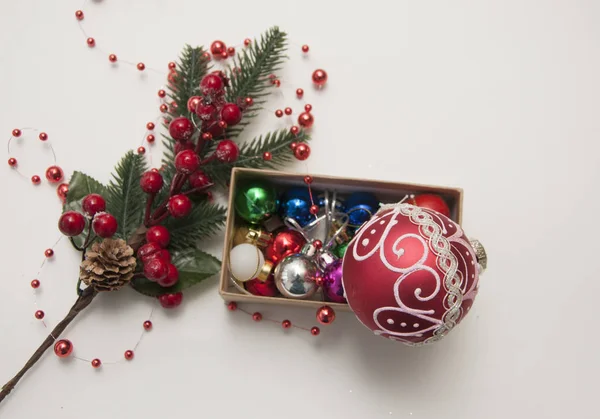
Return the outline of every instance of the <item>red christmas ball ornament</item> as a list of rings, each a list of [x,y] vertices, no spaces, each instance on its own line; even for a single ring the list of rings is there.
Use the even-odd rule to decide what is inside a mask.
[[[82,210],[87,216],[92,217],[97,213],[102,212],[106,210],[106,201],[102,196],[98,194],[93,193],[85,196],[82,201]]]
[[[294,154],[297,159],[303,161],[301,160],[306,160],[310,155],[311,150],[309,146],[308,145],[304,143],[299,143],[294,150]]]
[[[16,167],[17,165],[17,160],[14,158],[9,158],[8,161],[8,165],[11,167]]]
[[[266,281],[262,281],[257,278],[252,279],[243,283],[244,286],[247,291],[253,295],[273,297],[278,295],[279,293],[274,280],[273,274],[270,274]]]
[[[39,185],[41,181],[41,178],[37,175],[33,175],[31,178],[32,183],[35,185]]]
[[[229,311],[234,311],[238,309],[237,303],[232,301],[227,304],[227,307]]]
[[[82,233],[85,227],[85,217],[81,213],[74,211],[67,211],[59,217],[58,227],[62,234],[66,236],[71,237],[76,236]]]
[[[148,229],[146,233],[146,241],[149,243],[154,243],[158,244],[162,248],[166,248],[170,241],[170,234],[167,228],[161,225],[156,225],[158,226],[153,226]]]
[[[210,52],[215,56],[220,56],[224,51],[225,53],[227,48],[225,44],[225,43],[219,40],[216,40],[211,43],[210,50]]]
[[[139,71],[144,71],[145,69],[145,64],[143,62],[139,62],[136,66]]]
[[[438,195],[432,194],[422,194],[408,200],[407,199],[407,203],[418,206],[418,207],[425,208],[436,211],[442,214],[447,217],[450,217],[450,211],[449,207],[442,197]]]
[[[72,342],[66,339],[56,340],[54,347],[54,353],[60,358],[65,358],[67,357],[71,354],[73,350],[73,346]]]
[[[109,56],[109,60],[112,64],[113,63],[117,62],[117,56],[114,54],[110,54]]]
[[[303,97],[304,91],[302,88],[298,88],[297,90],[296,88],[296,95],[298,98],[302,98]]]
[[[167,204],[167,208],[169,212],[173,217],[178,218],[184,217],[189,214],[192,208],[192,203],[188,196],[181,194],[175,195],[170,198]]]
[[[184,117],[179,117],[172,120],[169,126],[169,133],[174,140],[181,141],[188,141],[192,136],[194,132],[194,127],[192,123],[188,118]]]
[[[168,273],[168,262],[160,258],[153,258],[144,262],[144,276],[149,280],[155,282],[162,281],[167,277]]]
[[[288,319],[282,321],[282,328],[287,329],[291,328],[292,326],[292,325],[291,321],[287,320]]]
[[[95,45],[95,39],[92,37],[88,37],[86,41],[88,46],[91,48],[93,48]]]
[[[343,260],[343,285],[349,305],[362,323],[378,335],[412,345],[432,342],[440,339],[453,329],[467,314],[477,293],[479,276],[478,263],[475,251],[459,225],[438,212],[408,204],[400,204],[389,206],[375,214],[358,232],[349,244]]]
[[[236,161],[239,155],[239,149],[236,143],[231,140],[227,139],[219,142],[216,149],[215,154],[217,159],[222,162],[231,163]]]
[[[262,320],[262,314],[260,312],[257,312],[253,313],[252,317],[254,321],[258,322]]]
[[[59,198],[63,203],[66,201],[67,195],[69,189],[69,185],[67,183],[63,183],[58,186],[56,191],[57,195]]]
[[[312,336],[318,336],[320,333],[320,329],[317,327],[312,327],[310,331]]]
[[[314,123],[314,119],[313,115],[309,112],[302,112],[298,117],[298,124],[304,128],[309,129],[307,128],[311,128]]]
[[[41,141],[47,141],[48,139],[48,134],[44,132],[41,132],[38,137]]]
[[[201,103],[202,99],[200,96],[193,96],[188,99],[187,106],[189,112],[193,112],[195,113],[198,106]]]
[[[81,21],[82,20],[84,19],[84,14],[82,10],[77,10],[75,13],[76,19]]]
[[[336,315],[334,309],[329,306],[326,305],[321,307],[317,310],[316,317],[320,324],[327,325],[332,324],[335,319]]]
[[[41,320],[43,319],[45,315],[44,311],[40,310],[37,310],[34,315],[36,319]]]
[[[98,213],[94,218],[92,222],[92,229],[96,235],[102,238],[109,238],[113,236],[117,231],[118,225],[116,218],[112,215],[108,213]]]
[[[306,241],[302,234],[294,230],[284,230],[277,234],[265,249],[265,258],[270,261],[276,266],[285,257],[299,252],[306,243]]]
[[[51,183],[57,183],[63,180],[64,176],[64,172],[63,171],[59,166],[54,165],[49,167],[48,167],[45,173],[45,176],[47,180]]]
[[[190,175],[188,180],[192,188],[201,188],[212,183],[212,181],[209,176],[200,170],[197,170],[197,171],[191,174]]]
[[[40,287],[40,281],[37,279],[33,279],[35,280],[32,280],[30,284],[33,289],[36,289]]]
[[[92,367],[96,369],[100,367],[102,364],[101,360],[97,358],[96,358],[91,361],[91,363]]]
[[[153,326],[152,322],[149,320],[143,322],[143,328],[147,331],[151,330]]]
[[[163,186],[164,182],[162,175],[159,172],[149,171],[144,173],[140,179],[140,183],[141,189],[145,192],[150,194],[154,194],[160,191]]]
[[[47,249],[46,249],[44,253],[45,257],[49,258],[54,256],[54,252],[53,249],[49,248]]]
[[[179,273],[174,264],[168,263],[167,268],[168,266],[167,276],[161,280],[157,280],[158,284],[163,287],[170,287],[174,285],[178,282],[179,278]]]
[[[198,155],[192,150],[183,150],[177,154],[174,161],[176,170],[180,173],[187,174],[192,173],[197,170],[200,164],[200,159]]]
[[[131,350],[126,350],[124,354],[124,358],[129,361],[130,359],[131,361],[134,357],[134,352]]]
[[[328,76],[325,70],[321,69],[318,69],[313,72],[312,76],[312,80],[314,84],[318,87],[323,87],[327,81],[328,77]]]
[[[303,45],[302,48],[302,52],[304,53],[308,53],[309,51],[309,46],[307,45]]]
[[[241,121],[242,117],[242,112],[239,106],[233,103],[226,103],[221,110],[221,118],[228,126],[232,126],[237,125]]]

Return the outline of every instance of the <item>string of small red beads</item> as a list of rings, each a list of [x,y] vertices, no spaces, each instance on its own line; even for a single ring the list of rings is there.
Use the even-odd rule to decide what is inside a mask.
[[[226,304],[229,311],[239,311],[244,313],[251,317],[255,322],[266,321],[274,323],[280,325],[283,329],[287,329],[294,328],[302,330],[309,332],[314,336],[318,336],[320,333],[320,328],[315,326],[310,328],[311,329],[293,324],[290,320],[286,319],[282,321],[277,320],[268,318],[264,318],[260,312],[255,312],[251,313],[243,308],[240,308],[236,302],[230,302]]]

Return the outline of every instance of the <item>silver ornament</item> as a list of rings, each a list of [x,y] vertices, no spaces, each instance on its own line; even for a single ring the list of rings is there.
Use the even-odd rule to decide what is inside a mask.
[[[297,299],[305,299],[310,297],[316,292],[317,288],[315,281],[319,271],[314,261],[306,254],[301,253],[288,256],[282,260],[276,268],[274,274],[275,283],[278,289],[285,297]]]

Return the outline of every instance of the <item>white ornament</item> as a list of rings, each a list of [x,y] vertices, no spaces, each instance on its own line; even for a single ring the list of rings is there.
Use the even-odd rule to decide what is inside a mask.
[[[248,281],[258,276],[265,261],[263,254],[256,246],[248,243],[243,243],[232,248],[229,254],[229,269],[234,279],[241,282]]]

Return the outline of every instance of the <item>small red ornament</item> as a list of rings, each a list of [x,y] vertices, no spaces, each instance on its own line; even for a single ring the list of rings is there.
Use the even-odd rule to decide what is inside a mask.
[[[206,61],[210,61],[211,59],[210,53],[206,52],[205,51],[202,55],[202,56]]]
[[[97,213],[105,211],[106,207],[106,201],[102,196],[98,194],[92,193],[84,197],[82,201],[82,209],[86,215],[92,217]]]
[[[117,62],[117,56],[114,54],[110,54],[108,58],[111,63],[113,63]]]
[[[59,185],[58,186],[56,192],[60,200],[64,203],[66,200],[67,194],[69,189],[69,185],[67,183],[63,183]]]
[[[78,21],[79,20],[83,20],[84,18],[84,14],[82,10],[77,10],[75,13],[75,15]]]
[[[194,132],[194,127],[192,123],[189,118],[183,117],[179,117],[172,120],[169,126],[169,133],[174,140],[181,141],[185,141],[189,140],[192,136]]]
[[[322,276],[320,275],[315,278],[315,283],[317,286],[318,287],[323,287],[325,284],[325,278]]]
[[[307,174],[304,178],[304,183],[308,185],[312,184],[313,180],[312,176],[308,175]]]
[[[138,146],[137,152],[138,154],[143,155],[144,155],[146,151],[145,147],[141,146],[139,148]]]
[[[248,281],[244,282],[244,286],[247,291],[254,295],[263,296],[273,297],[279,294],[277,287],[274,281],[273,274],[268,276],[267,281],[262,281],[257,278],[252,279]]]
[[[160,258],[169,263],[169,265],[172,261],[172,259],[170,253],[167,249],[162,249],[150,256],[147,260],[153,258]]]
[[[88,46],[91,48],[95,46],[95,39],[92,37],[88,37],[86,41]]]
[[[280,80],[276,79],[278,80],[274,80],[273,84],[278,88],[282,85],[281,84]]]
[[[32,280],[30,284],[33,289],[36,289],[40,287],[40,281],[37,279],[33,279],[35,280]]]
[[[441,196],[433,194],[422,194],[410,199],[406,202],[419,207],[424,208],[436,211],[442,214],[447,217],[450,217],[450,210],[447,204]]]
[[[299,115],[298,120],[299,125],[306,129],[311,128],[314,123],[314,118],[312,114],[308,112],[304,112]]]
[[[225,130],[227,127],[227,123],[225,121],[221,120],[217,122],[218,127],[222,130]]]
[[[317,327],[312,327],[310,331],[312,336],[318,336],[320,333],[320,329]]]
[[[170,234],[167,228],[161,225],[156,225],[158,226],[153,226],[148,229],[146,233],[146,241],[150,243],[157,243],[160,247],[165,248],[167,247],[170,241]]]
[[[151,330],[153,326],[152,322],[149,320],[143,322],[143,328],[147,331]]]
[[[151,130],[150,131],[155,129],[155,124],[152,122],[148,122],[146,125],[147,130]]]
[[[221,52],[226,52],[227,47],[226,47],[225,43],[219,40],[214,40],[216,41],[213,41],[210,47],[210,52],[214,55],[219,55],[223,53]]]
[[[118,225],[116,218],[112,215],[108,213],[100,213],[95,215],[92,224],[92,229],[96,235],[102,238],[109,238],[113,236],[117,231]]]
[[[73,345],[70,340],[65,339],[61,339],[61,340],[56,341],[54,347],[54,353],[60,358],[65,358],[69,356],[72,352],[73,350]]]
[[[161,88],[158,92],[158,96],[161,98],[164,98],[166,95],[166,91],[162,89]]]
[[[212,183],[212,181],[209,176],[200,170],[199,170],[191,174],[190,175],[188,180],[192,188],[200,188]]]
[[[237,124],[241,121],[242,117],[242,112],[240,108],[237,104],[231,103],[227,103],[222,107],[221,112],[221,119],[226,122],[228,126],[233,126]]]
[[[184,217],[189,214],[192,208],[192,204],[190,199],[186,195],[178,194],[180,195],[175,195],[170,198],[167,204],[168,211],[173,217],[178,218]]]
[[[48,140],[48,136],[47,133],[43,132],[41,132],[38,137],[41,141],[46,141]]]
[[[34,315],[36,319],[41,320],[43,319],[45,315],[44,311],[40,310],[37,310]]]
[[[295,150],[298,144],[296,142],[292,142],[291,144],[290,142],[290,149]]]
[[[207,132],[203,133],[202,132],[201,139],[204,141],[209,141],[213,139],[213,137],[211,133]]]
[[[325,305],[325,306],[320,307],[317,311],[316,317],[319,322],[320,323],[324,325],[328,325],[334,322],[336,315],[334,309],[329,306]]]
[[[267,77],[272,81],[273,81],[278,77],[273,73],[272,73]]]
[[[177,81],[178,74],[175,70],[171,70],[168,75],[167,78],[170,85],[175,84]]]
[[[302,161],[308,159],[309,156],[311,151],[309,146],[308,145],[304,143],[299,143],[294,150],[294,155],[297,159]]]
[[[281,109],[277,109],[275,112],[276,117],[280,118],[281,117],[283,116],[283,111]]]
[[[201,103],[202,99],[200,96],[193,96],[188,99],[187,106],[189,112],[193,112],[195,113],[198,106]]]
[[[262,314],[260,312],[257,312],[253,313],[252,317],[254,321],[258,322],[262,320]]]
[[[62,234],[66,236],[71,237],[76,236],[82,233],[85,227],[85,220],[84,216],[80,213],[75,211],[65,211],[61,216],[58,223],[58,227]]]
[[[124,358],[129,361],[130,359],[131,361],[134,357],[134,352],[131,350],[126,350],[124,354]]]
[[[311,205],[309,212],[313,215],[317,215],[319,211],[319,207],[316,205]]]
[[[146,141],[150,144],[154,143],[155,141],[155,136],[153,134],[149,134],[146,138]]]
[[[284,110],[284,113],[287,115],[291,115],[292,113],[292,109],[290,107],[286,107]]]
[[[19,129],[13,129],[12,131],[12,135],[13,137],[17,137],[17,138],[21,136],[22,135],[22,131]]]
[[[101,360],[97,358],[96,358],[91,361],[91,363],[92,367],[96,369],[100,367],[102,364]]]
[[[324,86],[327,81],[328,77],[328,76],[325,70],[321,69],[318,69],[313,72],[312,76],[312,80],[315,85],[319,87],[320,87]]]
[[[307,53],[309,52],[309,46],[307,45],[303,45],[302,48],[302,52]]]
[[[167,275],[164,279],[158,280],[157,281],[160,286],[165,287],[170,287],[174,285],[178,282],[179,278],[179,273],[175,265],[174,265],[170,263],[166,266],[168,266],[168,270]]]
[[[174,162],[176,170],[180,173],[186,174],[190,174],[196,171],[200,164],[200,159],[198,155],[192,150],[183,150],[176,155]]]
[[[247,106],[249,107],[253,105],[254,103],[253,99],[250,97],[246,97],[244,101],[246,105]]]
[[[323,246],[323,245],[322,241],[317,239],[313,241],[313,244],[317,250],[321,249]]]
[[[239,149],[236,143],[231,140],[227,139],[219,142],[219,143],[215,152],[216,157],[219,161],[227,163],[231,163],[236,161],[239,155]]]
[[[174,62],[169,62],[168,65],[168,69],[170,70],[174,70],[176,67],[176,63]]]
[[[264,152],[263,155],[263,160],[268,161],[270,161],[272,158],[272,153],[268,152]]]
[[[17,160],[16,159],[11,157],[11,158],[8,159],[8,165],[11,167],[16,167],[17,163]]]
[[[270,261],[276,266],[284,257],[300,252],[306,241],[302,234],[294,230],[284,230],[277,234],[269,245],[265,248],[265,258]]]
[[[160,112],[164,113],[168,111],[168,106],[165,104],[161,104],[159,108]]]
[[[237,303],[232,301],[227,304],[227,307],[229,311],[233,311],[237,310]]]
[[[227,59],[228,57],[229,56],[227,51],[223,51],[220,55],[221,58],[223,59]]]
[[[290,128],[290,132],[294,135],[297,136],[299,132],[299,127],[294,125]]]
[[[306,104],[304,107],[305,111],[307,112],[311,112],[312,110],[312,105],[310,104]]]
[[[49,167],[48,167],[45,173],[45,176],[47,180],[51,183],[57,183],[63,180],[64,176],[63,170],[58,166],[54,165]]]
[[[33,175],[31,178],[32,183],[35,185],[39,185],[41,181],[41,178],[37,175]]]
[[[144,63],[143,62],[139,62],[136,67],[140,71],[144,71],[145,69],[146,68]]]
[[[296,95],[298,98],[302,98],[304,93],[304,90],[302,88],[298,88],[296,91]]]
[[[45,257],[49,258],[54,256],[54,252],[53,249],[49,248],[50,249],[46,249],[44,253]]]
[[[147,193],[154,194],[160,191],[163,186],[164,182],[162,175],[159,172],[149,171],[144,173],[140,179],[140,185],[142,190]]]
[[[283,320],[282,322],[282,326],[284,329],[288,329],[291,328],[292,324],[291,321],[287,320]]]
[[[164,280],[168,274],[168,262],[160,258],[152,258],[144,262],[144,267],[143,271],[146,278],[151,281],[156,282]]]
[[[233,47],[228,47],[227,50],[228,55],[231,56],[235,55],[235,48]]]

